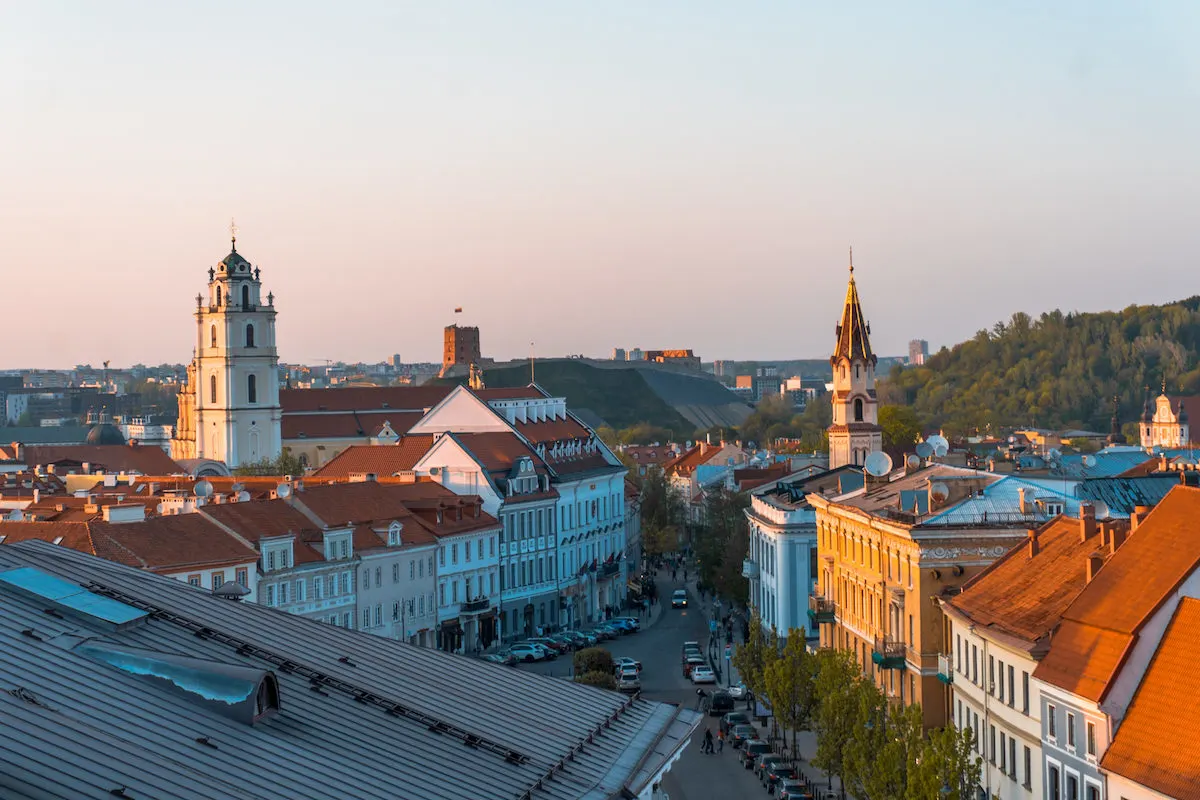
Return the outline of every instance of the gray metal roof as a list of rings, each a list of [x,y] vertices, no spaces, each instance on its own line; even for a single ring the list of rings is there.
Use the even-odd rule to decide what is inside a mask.
[[[0,796],[7,798],[111,798],[115,789],[135,800],[182,798],[522,798],[606,798],[636,795],[670,763],[700,720],[695,712],[401,643],[296,617],[264,607],[223,600],[179,582],[39,541],[0,546],[0,570],[29,566],[150,612],[147,621],[119,632],[81,618],[46,613],[47,604],[0,587],[0,717],[5,718],[5,735],[0,738]],[[126,670],[115,669],[75,649],[81,639],[274,672],[278,680],[281,712],[252,726]]]
[[[7,445],[13,442],[17,442],[28,445],[84,444],[91,429],[85,426],[70,425],[72,426],[18,427],[0,427],[0,443]]]

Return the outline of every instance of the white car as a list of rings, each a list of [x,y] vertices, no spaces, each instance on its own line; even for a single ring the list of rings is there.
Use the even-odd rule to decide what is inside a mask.
[[[620,671],[627,667],[632,667],[636,672],[640,673],[642,669],[642,663],[630,657],[621,657],[616,659],[615,664],[616,669]]]
[[[530,643],[519,643],[512,645],[509,649],[510,653],[522,662],[541,661],[546,658],[546,651],[538,645]]]
[[[697,665],[691,671],[691,680],[693,684],[700,684],[702,683],[715,684],[716,680],[715,673],[710,666],[702,665]]]
[[[748,692],[747,686],[742,682],[739,683],[731,687],[727,690],[731,697],[736,700],[745,700]]]
[[[639,692],[641,689],[640,679],[637,670],[631,667],[624,667],[617,673],[616,680],[617,690],[623,692]]]

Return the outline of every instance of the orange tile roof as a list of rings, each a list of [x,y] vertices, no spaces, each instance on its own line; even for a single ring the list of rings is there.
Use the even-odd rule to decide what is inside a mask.
[[[354,473],[372,473],[382,476],[390,476],[401,471],[411,470],[433,445],[434,435],[405,435],[393,445],[354,445],[347,448],[314,473],[314,477],[347,477]]]
[[[631,445],[624,448],[623,452],[638,465],[663,465],[678,455],[670,445]]]
[[[294,508],[285,500],[257,500],[253,501],[224,504],[206,504],[199,510],[199,514],[213,519],[249,541],[256,542],[263,538],[294,534],[299,538],[306,532],[317,532],[317,526],[302,513]]]
[[[368,411],[407,410],[420,412],[437,405],[454,387],[425,385],[421,386],[357,387],[322,389],[285,389],[280,391],[280,398],[284,419],[290,414],[325,411]]]
[[[131,445],[39,445],[26,447],[24,461],[27,465],[47,465],[66,461],[89,464],[92,471],[102,468],[109,472],[140,472],[146,474],[186,474],[187,470],[175,462],[160,448],[153,446]]]
[[[1166,796],[1180,800],[1200,800],[1200,712],[1200,691],[1196,690],[1195,650],[1200,639],[1200,600],[1183,597],[1112,743],[1102,760],[1103,770],[1125,777]]]
[[[510,432],[485,432],[481,433],[458,433],[452,434],[490,473],[508,472],[519,458],[528,457],[532,460],[536,471],[540,474],[546,471],[545,462],[517,436]]]
[[[459,496],[437,483],[424,483],[391,485],[367,481],[359,483],[336,484],[308,487],[294,495],[294,500],[330,527],[342,526],[349,522],[361,527],[365,524],[397,520],[407,526],[413,523],[422,527],[430,537],[453,535],[495,527],[499,524],[494,517],[480,511],[479,516],[473,516],[474,508],[482,502],[478,496]],[[435,522],[438,507],[444,510],[442,525]],[[466,509],[461,520],[455,518],[460,504]]]
[[[1099,535],[1094,535],[1081,542],[1078,519],[1058,517],[1043,526],[1037,533],[1038,553],[1031,557],[1028,541],[1016,546],[966,583],[959,595],[948,600],[947,604],[967,617],[976,625],[999,631],[1033,644],[1054,630],[1066,610],[1086,585],[1087,556],[1102,549]]]
[[[723,445],[710,445],[706,443],[700,443],[685,451],[675,458],[667,462],[663,466],[664,471],[668,473],[678,473],[686,475],[692,472],[699,466],[707,463],[715,458],[724,449]]]
[[[75,550],[99,556],[92,538],[90,525],[85,521],[73,522],[49,521],[51,522],[0,522],[0,536],[4,537],[4,544],[10,544],[22,541],[37,540],[52,542],[61,537],[60,545]]]
[[[385,422],[398,434],[404,434],[424,416],[422,411],[378,411],[366,412],[345,411],[330,413],[306,413],[284,414],[281,424],[281,435],[284,440],[334,438],[363,438],[377,436]]]
[[[1200,489],[1180,485],[1172,490],[1151,512],[1063,614],[1064,623],[1052,637],[1050,650],[1033,674],[1038,678],[1098,702],[1103,699],[1144,623],[1200,564],[1200,538],[1194,534],[1194,520],[1200,516]]]
[[[581,439],[586,440],[591,437],[591,432],[576,420],[569,416],[563,419],[554,419],[537,422],[517,422],[513,427],[534,444],[549,444],[553,442]]]

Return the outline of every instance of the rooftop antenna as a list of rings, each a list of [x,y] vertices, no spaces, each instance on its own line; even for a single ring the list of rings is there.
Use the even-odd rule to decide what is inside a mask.
[[[535,363],[534,342],[530,341],[530,360],[531,380],[531,384],[536,383],[535,378]]]

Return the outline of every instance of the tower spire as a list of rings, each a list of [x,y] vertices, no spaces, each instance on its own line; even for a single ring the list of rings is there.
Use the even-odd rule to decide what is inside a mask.
[[[235,221],[232,217],[230,222],[231,244],[231,252],[236,253],[236,236],[239,229]]]
[[[849,248],[849,272],[852,279],[854,270],[853,259],[853,251],[852,244]]]

